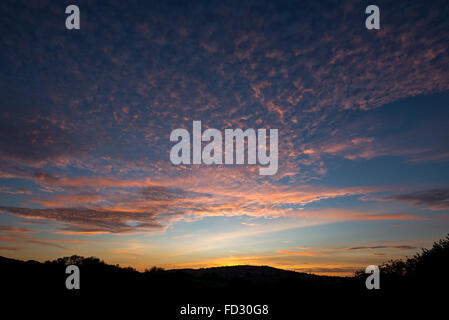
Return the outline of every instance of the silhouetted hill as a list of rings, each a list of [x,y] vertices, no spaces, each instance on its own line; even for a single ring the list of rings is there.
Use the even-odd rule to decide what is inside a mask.
[[[80,268],[82,280],[82,292],[107,292],[119,288],[135,291],[142,291],[149,287],[174,285],[178,291],[190,291],[194,289],[197,294],[208,290],[212,287],[219,287],[223,289],[231,289],[244,286],[248,290],[260,287],[268,288],[288,285],[292,286],[296,284],[309,290],[317,290],[322,288],[331,289],[340,288],[351,281],[351,278],[321,276],[284,270],[266,266],[253,266],[247,265],[218,267],[195,269],[181,269],[165,270],[158,268],[149,269],[144,272],[139,272],[132,268],[124,268],[119,266],[107,264],[99,259],[92,257],[86,258],[78,256],[72,256],[42,263],[35,261],[24,261],[0,257],[2,274],[17,275],[6,279],[3,285],[10,285],[11,290],[40,290],[69,292],[65,287],[65,280],[68,275],[65,272],[66,266],[74,264]]]
[[[153,315],[157,313],[164,314],[160,319],[179,319],[179,309],[185,305],[212,305],[218,307],[228,304],[266,304],[270,306],[271,316],[264,319],[278,319],[307,311],[342,310],[342,306],[355,305],[374,305],[402,310],[405,306],[431,299],[436,303],[449,284],[447,272],[449,265],[449,236],[435,243],[433,247],[405,260],[392,260],[380,266],[381,274],[381,290],[367,290],[365,284],[366,274],[361,270],[352,277],[329,277],[283,270],[265,266],[232,266],[196,269],[187,269],[165,270],[155,267],[144,272],[139,272],[133,269],[108,264],[95,257],[86,258],[78,256],[67,257],[41,263],[36,261],[23,261],[0,257],[1,287],[9,300],[58,302],[54,305],[74,304],[81,306],[92,305],[101,306],[103,311],[132,304],[142,303],[153,308]],[[81,290],[67,290],[65,286],[65,267],[74,263],[80,268],[81,278]],[[221,319],[223,315],[217,315],[212,319]]]
[[[180,307],[187,305],[212,305],[218,308],[228,304],[237,304],[270,305],[270,317],[261,319],[274,319],[291,314],[293,308],[297,307],[298,301],[310,307],[313,301],[322,301],[326,295],[339,294],[351,287],[355,288],[354,278],[327,277],[289,271],[263,266],[235,266],[199,269],[164,270],[156,268],[141,272],[132,269],[107,264],[96,258],[87,258],[72,256],[42,263],[34,261],[22,261],[0,257],[1,273],[6,276],[2,279],[2,288],[9,293],[8,298],[20,300],[28,299],[32,301],[40,300],[47,301],[56,301],[55,305],[73,304],[79,306],[89,305],[102,310],[110,310],[116,306],[143,304],[152,308],[153,312],[164,315],[156,319],[178,319]],[[81,276],[81,290],[66,290],[65,285],[65,267],[71,264],[79,265]],[[250,319],[253,317],[241,317],[234,315],[231,319]],[[223,315],[217,315],[212,319],[223,319]]]
[[[237,280],[235,279],[251,281],[264,281],[268,282],[277,281],[284,279],[298,279],[300,278],[304,280],[312,279],[316,280],[320,278],[327,278],[329,277],[318,276],[311,274],[297,272],[285,270],[267,266],[237,265],[239,266],[228,266],[193,269],[182,269],[168,270],[168,272],[180,272],[195,277],[203,277],[214,278],[224,280]]]

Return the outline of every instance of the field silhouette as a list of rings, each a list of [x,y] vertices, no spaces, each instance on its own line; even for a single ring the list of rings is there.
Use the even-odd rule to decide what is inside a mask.
[[[180,307],[188,304],[219,307],[225,304],[268,304],[270,309],[270,315],[254,317],[233,315],[231,319],[283,319],[309,311],[317,314],[330,311],[343,314],[351,310],[351,306],[379,307],[400,312],[406,311],[431,299],[435,309],[444,306],[438,303],[440,298],[447,299],[449,256],[449,236],[434,243],[433,247],[404,260],[392,260],[380,265],[380,290],[366,290],[365,281],[368,275],[362,269],[350,277],[321,276],[278,269],[266,266],[233,266],[197,269],[167,270],[154,267],[143,272],[108,264],[97,258],[92,257],[86,258],[75,255],[41,263],[34,261],[22,261],[0,257],[0,265],[2,277],[2,291],[7,294],[7,299],[38,302],[60,306],[66,304],[82,308],[86,306],[94,307],[107,313],[129,307],[144,304],[149,316],[159,314],[158,319],[189,319],[179,315]],[[65,286],[65,267],[72,264],[76,265],[80,268],[81,290],[68,290]],[[229,319],[221,314],[215,314],[212,319]],[[205,318],[198,315],[190,319],[198,319]]]

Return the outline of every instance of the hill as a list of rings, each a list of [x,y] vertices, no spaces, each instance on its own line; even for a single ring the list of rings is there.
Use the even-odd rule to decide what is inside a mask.
[[[163,319],[174,319],[180,316],[180,311],[183,306],[205,305],[222,307],[226,304],[247,305],[267,305],[270,309],[271,320],[307,311],[319,310],[325,305],[327,310],[339,310],[346,305],[375,305],[403,310],[405,305],[414,305],[414,301],[422,302],[431,298],[433,305],[442,297],[440,293],[445,291],[449,283],[449,277],[445,271],[449,266],[449,236],[433,244],[432,249],[426,249],[412,257],[405,260],[392,260],[381,265],[381,290],[367,290],[365,286],[366,275],[362,269],[352,277],[337,277],[321,276],[278,269],[266,266],[232,266],[196,269],[185,269],[165,270],[154,267],[143,272],[108,264],[97,258],[92,257],[86,258],[75,255],[41,263],[36,261],[24,261],[0,257],[0,266],[2,291],[7,293],[7,299],[18,300],[56,302],[60,305],[67,303],[82,306],[95,304],[97,308],[101,306],[102,310],[113,310],[118,306],[132,305],[142,303],[153,308],[152,312],[163,313]],[[80,268],[81,290],[67,290],[65,286],[66,276],[65,267],[73,263]],[[215,315],[213,319],[220,319],[220,315]]]

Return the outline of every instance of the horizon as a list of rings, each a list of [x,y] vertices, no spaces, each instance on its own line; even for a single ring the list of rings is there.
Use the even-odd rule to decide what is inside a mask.
[[[35,261],[40,263],[53,262],[61,259],[77,257],[84,259],[98,259],[99,261],[108,265],[116,266],[120,268],[131,268],[138,272],[142,273],[153,268],[161,269],[165,271],[182,270],[196,270],[216,268],[233,267],[264,267],[271,268],[283,271],[290,271],[298,273],[304,273],[312,275],[321,276],[343,277],[354,276],[356,272],[363,272],[365,267],[364,266],[354,267],[354,272],[342,274],[338,271],[334,273],[324,273],[318,272],[314,273],[309,270],[285,269],[280,267],[276,267],[268,265],[240,264],[218,265],[191,267],[176,267],[167,269],[157,265],[153,265],[141,266],[137,268],[135,266],[129,265],[112,264],[100,257],[92,256],[82,256],[74,253],[69,256],[63,256],[47,260],[23,259],[25,260],[17,259],[24,262]],[[411,256],[406,256],[399,259],[400,260],[405,261],[409,258],[413,257],[417,254],[421,254],[424,250],[428,250],[432,248],[432,246],[425,248],[419,248],[420,250],[416,252]],[[392,260],[386,260],[378,265],[384,265],[390,263]],[[15,259],[9,257],[0,255],[0,257],[8,259]],[[434,240],[434,244],[438,242]]]
[[[61,257],[49,260],[37,260],[33,259],[25,260],[7,257],[8,256],[0,256],[3,258],[16,260],[24,262],[34,261],[40,263],[52,262],[59,259],[70,258],[74,256],[80,257],[84,259],[94,258],[108,265],[114,266],[125,269],[127,268],[131,268],[136,271],[142,273],[152,269],[154,267],[160,269],[164,271],[200,270],[205,269],[224,268],[231,267],[247,267],[264,268],[264,267],[278,270],[283,271],[287,271],[299,273],[303,273],[318,276],[346,277],[350,276],[354,276],[354,273],[345,275],[342,275],[337,272],[336,274],[327,274],[313,273],[305,271],[301,271],[294,269],[286,269],[275,267],[268,265],[256,265],[244,264],[222,265],[216,265],[200,267],[194,267],[190,268],[178,267],[168,269],[155,265],[149,265],[142,268],[136,268],[131,265],[127,265],[113,264],[106,261],[99,257],[93,256],[86,257],[80,256],[75,253],[71,256],[61,256]],[[363,270],[364,267],[360,267],[355,269],[355,271]]]
[[[410,256],[447,235],[449,228],[449,21],[444,13],[449,12],[448,1],[375,1],[381,10],[380,29],[368,30],[365,25],[367,1],[231,1],[219,2],[197,1],[75,1],[80,10],[80,29],[66,30],[66,1],[6,1],[1,2],[0,77],[1,110],[0,137],[0,255],[14,259],[44,261],[74,255],[97,257],[112,265],[130,266],[139,270],[153,266],[174,269],[245,265],[265,266],[320,275],[348,276],[364,267]],[[249,160],[257,149],[245,144],[243,162],[238,165],[238,147],[230,162],[225,156],[225,129],[266,129],[267,150],[277,151],[270,175],[259,175],[259,169],[268,168],[257,153],[258,163]],[[176,143],[170,134],[178,128],[188,132],[189,162],[174,164],[170,152]],[[222,141],[214,146],[214,160],[220,150],[221,164],[205,164],[204,148],[209,142],[201,133],[211,128]],[[195,135],[194,122],[200,121],[200,136]],[[276,148],[269,144],[276,129]]]

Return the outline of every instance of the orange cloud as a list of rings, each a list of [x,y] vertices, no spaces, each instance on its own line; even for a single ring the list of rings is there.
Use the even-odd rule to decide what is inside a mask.
[[[279,253],[292,255],[305,256],[319,256],[323,254],[317,253],[319,252],[307,251],[293,251],[281,250],[276,251]]]

